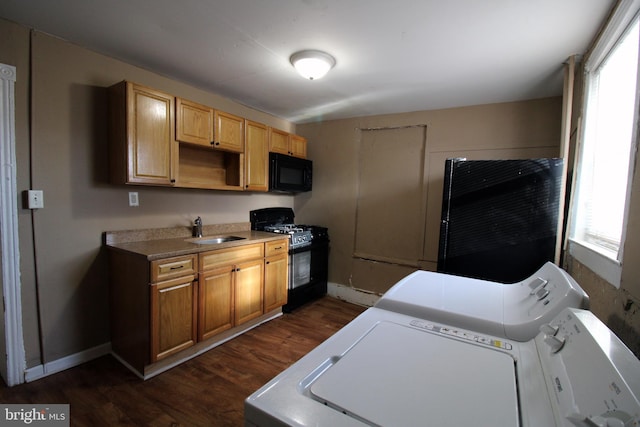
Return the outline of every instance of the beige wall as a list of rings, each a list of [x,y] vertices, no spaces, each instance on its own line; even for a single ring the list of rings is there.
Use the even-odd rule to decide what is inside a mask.
[[[292,131],[295,127],[290,123],[215,95],[42,34],[0,19],[0,62],[16,66],[18,74],[16,85],[16,136],[19,192],[32,188],[43,190],[45,208],[37,211],[19,209],[23,324],[28,367],[37,366],[109,342],[107,266],[105,252],[101,248],[101,234],[108,230],[186,226],[199,214],[205,223],[249,222],[249,210],[270,206],[293,206],[293,196],[283,195],[143,187],[115,186],[108,183],[107,164],[107,87],[126,79],[282,129]],[[128,191],[139,192],[140,208],[128,207]],[[32,85],[28,86],[30,66],[32,71]],[[32,44],[32,61],[29,55],[30,36]]]
[[[382,293],[403,276],[416,268],[396,263],[383,263],[354,258],[354,244],[357,212],[359,151],[362,129],[426,125],[426,144],[424,166],[424,196],[426,205],[423,249],[420,258],[415,260],[418,267],[432,270],[436,268],[445,158],[464,157],[471,159],[498,159],[548,157],[558,157],[561,113],[561,97],[538,100],[359,118],[298,125],[296,132],[309,138],[309,156],[314,160],[314,190],[311,194],[298,197],[295,202],[296,214],[308,223],[318,223],[329,227],[331,241],[329,281],[375,293]],[[380,223],[380,227],[405,226],[400,224]],[[391,170],[380,170],[380,174],[394,174]],[[400,184],[396,191],[403,191]]]
[[[30,161],[29,94],[29,30],[24,27],[12,24],[0,19],[0,62],[15,66],[17,74],[15,86],[15,113],[16,153],[17,168],[16,173],[18,192],[29,188],[30,183]],[[21,287],[23,327],[27,361],[27,366],[32,366],[40,363],[40,347],[34,261],[33,232],[30,211],[26,210],[19,210],[18,215]]]

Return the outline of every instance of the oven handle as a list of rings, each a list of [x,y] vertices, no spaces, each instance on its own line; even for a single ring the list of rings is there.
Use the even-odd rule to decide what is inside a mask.
[[[291,254],[299,253],[317,249],[322,249],[329,246],[329,240],[322,240],[320,241],[313,241],[311,244],[299,247],[294,248],[290,248],[288,253]]]

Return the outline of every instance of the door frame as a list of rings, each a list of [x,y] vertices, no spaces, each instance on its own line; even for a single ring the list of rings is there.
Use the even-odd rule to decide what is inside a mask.
[[[17,207],[18,201],[16,171],[15,128],[15,93],[16,67],[0,63],[0,203],[2,207],[0,211],[0,235],[2,271],[2,295],[4,300],[3,329],[0,333],[4,335],[4,339],[6,354],[6,366],[0,366],[0,373],[8,386],[12,386],[23,383],[26,364],[23,333],[20,270],[19,236],[18,231]]]

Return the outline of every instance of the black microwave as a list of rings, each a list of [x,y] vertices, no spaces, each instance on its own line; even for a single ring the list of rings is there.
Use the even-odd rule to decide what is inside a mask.
[[[274,153],[269,153],[269,191],[274,192],[289,192],[293,193],[311,191],[312,187],[312,161],[282,154]]]

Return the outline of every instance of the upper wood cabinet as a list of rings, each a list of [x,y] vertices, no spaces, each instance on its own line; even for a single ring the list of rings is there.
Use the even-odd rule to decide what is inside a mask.
[[[176,102],[177,119],[176,120],[176,139],[179,141],[206,146],[211,147],[213,143],[214,110],[209,107],[177,97]]]
[[[245,151],[244,119],[240,117],[217,110],[215,110],[214,117],[214,147],[217,148],[240,153]]]
[[[269,128],[269,151],[302,158],[306,158],[307,154],[307,140],[303,137],[273,128]]]
[[[266,125],[246,120],[245,123],[246,140],[245,161],[245,190],[254,191],[268,191],[268,130]]]
[[[289,133],[273,128],[269,128],[269,151],[284,154],[289,156]]]
[[[160,185],[170,186],[174,184],[177,167],[177,144],[174,138],[174,96],[162,92],[129,82],[124,81],[109,88],[109,100],[110,178],[113,183]]]
[[[268,192],[269,188],[269,151],[302,158],[307,157],[307,140],[301,136],[292,134],[195,102],[127,81],[109,87],[109,143],[110,181],[117,184],[134,184],[220,190]]]
[[[291,133],[290,138],[290,149],[291,155],[296,157],[303,158],[307,158],[307,142],[306,138]]]
[[[244,119],[240,117],[191,101],[181,98],[176,98],[177,119],[176,124],[176,137],[178,141],[195,144],[238,153],[244,152],[245,139],[244,130]]]

